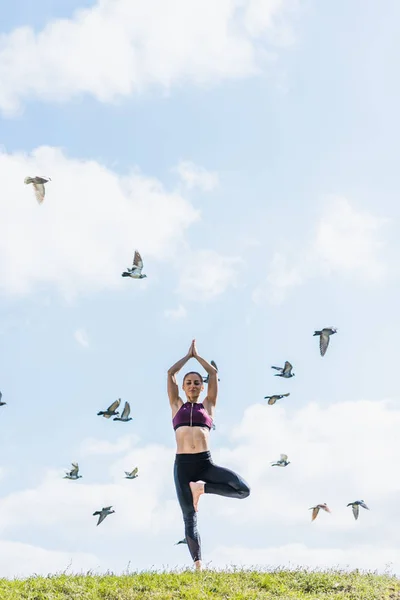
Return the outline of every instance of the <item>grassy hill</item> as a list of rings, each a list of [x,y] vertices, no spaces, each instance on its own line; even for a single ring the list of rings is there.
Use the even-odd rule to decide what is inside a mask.
[[[147,599],[168,600],[184,599],[189,600],[239,600],[243,599],[262,600],[266,599],[283,600],[365,600],[400,600],[400,580],[391,575],[379,575],[371,572],[319,571],[302,570],[288,571],[278,569],[268,572],[234,569],[233,572],[206,570],[201,573],[195,573],[191,571],[173,572],[142,572],[125,575],[65,575],[35,576],[21,580],[0,579],[0,600],[143,600]]]

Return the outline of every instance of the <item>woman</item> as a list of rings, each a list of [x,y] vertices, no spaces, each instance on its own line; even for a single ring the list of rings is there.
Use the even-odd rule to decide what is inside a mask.
[[[195,340],[193,340],[187,355],[172,366],[168,372],[168,395],[172,411],[173,425],[176,435],[177,449],[174,467],[174,476],[176,489],[184,520],[186,541],[197,570],[201,570],[201,542],[197,527],[197,513],[199,497],[204,493],[215,494],[235,498],[245,498],[250,494],[250,489],[243,479],[231,470],[215,465],[212,460],[208,444],[209,433],[212,425],[218,389],[217,371],[212,365],[198,355]],[[180,397],[175,375],[186,363],[191,358],[195,358],[206,371],[209,377],[207,395],[203,402],[199,403],[199,397],[204,388],[202,375],[195,371],[189,371],[184,377],[182,386],[187,398],[186,404]]]

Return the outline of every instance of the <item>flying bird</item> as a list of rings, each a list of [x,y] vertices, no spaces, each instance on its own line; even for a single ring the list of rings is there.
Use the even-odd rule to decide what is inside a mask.
[[[280,458],[278,461],[274,462],[273,462],[271,466],[273,466],[286,467],[289,463],[290,465],[290,461],[286,460],[288,459],[288,456],[285,454],[280,454]]]
[[[122,421],[126,422],[133,419],[130,416],[129,418],[130,411],[130,407],[129,402],[125,402],[125,404],[121,417],[114,417],[113,421]]]
[[[96,414],[99,416],[101,415],[108,419],[112,416],[118,415],[119,411],[115,410],[119,407],[121,400],[122,399],[117,399],[119,400],[114,401],[107,409],[106,411],[100,411]]]
[[[130,473],[125,471],[125,478],[132,479],[137,478],[138,476],[138,467],[135,467]]]
[[[184,539],[183,539],[179,541],[175,544],[173,545],[186,544],[187,544],[187,541],[185,537]]]
[[[93,516],[99,515],[99,520],[98,518],[97,526],[110,514],[114,513],[116,511],[112,510],[111,511],[112,506],[107,506],[109,507],[105,507],[100,511],[95,511],[93,514]]]
[[[218,369],[216,364],[214,360],[211,360],[210,362],[212,366],[216,369],[216,370],[218,374]],[[203,383],[208,383],[209,379],[209,375],[207,373],[207,376],[203,377]],[[218,380],[219,381],[220,381],[219,377]]]
[[[320,339],[319,341],[320,351],[321,356],[324,356],[328,347],[330,339],[330,336],[336,333],[337,329],[332,327],[328,327],[314,332],[313,336],[319,335]]]
[[[275,395],[269,396],[264,397],[264,399],[268,399],[268,404],[271,405],[275,404],[277,400],[279,400],[290,395],[290,393],[286,393],[286,394],[279,395]]]
[[[284,367],[282,367],[272,366],[271,368],[275,369],[280,371],[281,372],[274,375],[286,378],[290,378],[296,375],[292,372],[293,367],[291,363],[289,361],[285,361]]]
[[[45,195],[45,189],[44,184],[52,180],[49,178],[45,178],[36,176],[34,177],[25,177],[24,182],[26,184],[32,183],[34,188],[35,196],[39,205],[43,202]]]
[[[357,521],[359,514],[359,508],[360,506],[364,508],[365,509],[370,510],[363,500],[357,500],[357,501],[347,504],[347,508],[348,506],[352,506],[352,509],[354,517]]]
[[[0,392],[0,406],[6,405],[7,403],[2,401],[2,392]]]
[[[309,510],[312,510],[312,521],[315,520],[318,514],[320,509],[322,509],[327,512],[330,513],[331,513],[331,511],[325,502],[324,504],[319,504],[315,506],[310,508]]]
[[[69,471],[66,471],[66,475],[63,477],[65,478],[73,480],[75,480],[82,477],[81,475],[78,475],[79,469],[78,463],[71,463],[73,468]]]
[[[132,268],[127,268],[127,270],[122,273],[122,277],[129,277],[133,278],[140,279],[147,277],[148,276],[142,273],[143,265],[143,261],[139,252],[135,250]]]

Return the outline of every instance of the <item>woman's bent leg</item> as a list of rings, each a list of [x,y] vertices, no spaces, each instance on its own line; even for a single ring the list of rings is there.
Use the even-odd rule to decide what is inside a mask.
[[[242,499],[248,497],[250,493],[250,489],[247,483],[237,474],[232,470],[215,465],[211,460],[208,465],[201,475],[201,479],[205,482],[204,493],[213,494],[229,497]]]

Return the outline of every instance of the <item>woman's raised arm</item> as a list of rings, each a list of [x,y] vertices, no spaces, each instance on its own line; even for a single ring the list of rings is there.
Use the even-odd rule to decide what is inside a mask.
[[[176,381],[175,375],[188,361],[193,355],[192,351],[193,343],[192,343],[186,356],[176,362],[168,371],[167,379],[167,383],[168,395],[171,407],[176,404],[179,398],[179,390],[178,385]]]
[[[217,398],[218,392],[218,383],[217,370],[207,361],[198,355],[195,340],[193,340],[191,349],[193,357],[197,360],[206,371],[208,375],[207,399],[209,403],[215,406]]]

